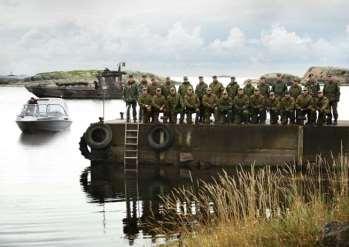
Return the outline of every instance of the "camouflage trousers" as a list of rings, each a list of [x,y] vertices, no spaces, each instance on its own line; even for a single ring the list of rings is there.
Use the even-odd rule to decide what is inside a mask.
[[[224,123],[232,123],[232,119],[233,113],[232,109],[219,109],[218,111],[218,115],[219,123],[223,124]]]
[[[249,122],[249,118],[250,114],[248,109],[235,109],[235,113],[234,122],[236,124],[247,123]]]
[[[295,122],[295,117],[294,110],[283,110],[281,113],[281,123],[284,125],[289,124],[287,123],[294,124]]]
[[[307,120],[307,124],[315,124],[316,122],[316,112],[313,111],[309,109],[297,109],[296,112],[296,123],[300,125],[303,125],[305,120]]]
[[[217,110],[214,108],[204,108],[204,122],[208,124],[210,123],[210,118],[213,113],[213,115],[216,122],[218,118],[217,114]]]
[[[251,111],[251,123],[255,124],[259,123],[264,124],[266,120],[266,110],[264,109],[256,108],[252,108]]]
[[[270,124],[277,124],[279,119],[279,111],[271,109],[269,110],[270,118]]]
[[[317,125],[322,126],[325,122],[328,125],[332,124],[332,115],[330,111],[321,111],[319,110],[318,112]]]
[[[140,111],[140,116],[141,114],[142,118],[140,118],[140,122],[141,121],[144,123],[150,123],[150,120],[152,116],[152,112],[147,110],[146,108],[141,108]]]

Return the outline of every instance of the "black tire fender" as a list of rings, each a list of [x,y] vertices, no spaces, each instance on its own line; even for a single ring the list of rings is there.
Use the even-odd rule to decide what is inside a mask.
[[[174,139],[175,139],[173,130],[164,125],[158,125],[154,127],[153,127],[148,131],[147,136],[147,142],[150,147],[156,151],[164,151],[168,149],[173,145]],[[164,139],[163,143],[160,143],[156,142],[155,138],[155,134],[160,131],[162,131],[164,134]]]
[[[89,126],[84,135],[85,140],[88,146],[92,149],[103,149],[110,145],[110,144],[112,140],[112,131],[110,126],[102,123],[94,123]]]

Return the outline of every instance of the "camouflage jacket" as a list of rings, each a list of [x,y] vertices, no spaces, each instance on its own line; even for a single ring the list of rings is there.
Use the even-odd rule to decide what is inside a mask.
[[[252,95],[250,98],[249,104],[251,108],[256,109],[265,109],[266,107],[265,97],[261,95],[257,96],[258,95]]]
[[[143,88],[148,88],[148,86],[149,86],[147,80],[141,80],[139,84],[138,85],[138,94],[139,96],[142,95]],[[148,89],[148,93],[149,93],[149,89]]]
[[[191,82],[183,82],[179,87],[178,92],[181,97],[184,98],[184,97],[187,93],[187,91],[189,87],[193,88],[191,84],[189,83]]]
[[[224,88],[222,84],[218,81],[214,81],[209,85],[212,90],[213,94],[215,94],[217,98],[220,98],[224,90]]]
[[[138,87],[135,81],[128,81],[130,82],[126,83],[123,89],[123,100],[127,103],[133,103],[137,102],[138,98]]]
[[[258,88],[260,92],[261,95],[265,97],[268,97],[270,92],[270,88],[268,84],[264,83],[260,83],[259,85],[258,83]]]
[[[244,95],[245,95],[249,97],[251,97],[254,93],[255,88],[254,88],[252,84],[246,84],[244,88],[243,87]]]
[[[272,90],[275,94],[275,96],[282,97],[284,96],[286,91],[287,91],[287,87],[285,83],[283,81],[279,81],[279,82],[274,83],[272,87]]]
[[[173,87],[175,87],[174,83],[170,82],[171,83],[166,82],[161,86],[162,90],[162,96],[163,94],[166,98],[170,93],[170,89]]]
[[[160,87],[161,89],[161,87],[158,83],[154,82],[156,83],[150,83],[148,86],[148,93],[153,96],[154,96],[156,92],[156,88]]]
[[[199,107],[200,106],[200,102],[198,97],[194,94],[190,95],[188,94],[184,96],[184,104],[185,108],[195,109]]]
[[[249,106],[249,97],[246,95],[238,95],[234,98],[233,102],[233,106],[234,104],[235,109],[239,110],[243,110],[248,108]]]
[[[221,97],[218,101],[218,109],[219,111],[223,111],[232,110],[233,102],[233,101],[231,97],[226,97],[228,98]]]
[[[324,97],[313,97],[313,102],[314,108],[318,111],[328,113],[330,113],[330,109],[329,100],[327,97],[323,96]]]
[[[198,98],[201,100],[204,95],[206,94],[206,89],[207,91],[208,85],[206,83],[202,82],[201,82],[196,86],[195,90],[195,94],[199,97]]]
[[[317,96],[317,94],[320,90],[320,87],[318,82],[314,81],[310,81],[308,82],[307,82],[305,86],[308,90],[309,94],[311,94],[313,96]]]
[[[153,97],[151,95],[147,94],[146,95],[142,95],[140,96],[138,101],[139,105],[142,109],[146,107],[147,105],[150,106],[152,105],[152,101]]]
[[[170,111],[177,112],[181,112],[183,108],[182,100],[181,99],[179,95],[177,93],[173,95],[171,94],[167,96],[167,102],[168,108]]]
[[[283,97],[282,99],[281,97],[280,104],[280,110],[283,111],[294,111],[295,109],[295,101],[293,97]]]
[[[289,90],[290,96],[294,98],[294,99],[298,99],[296,98],[301,94],[302,90],[301,86],[297,84],[294,84],[290,86]]]
[[[297,109],[311,109],[313,108],[312,103],[312,97],[313,96],[309,95],[306,96],[302,94],[298,96],[296,100],[296,104],[295,104]]]
[[[268,98],[267,98],[266,102],[267,108],[270,112],[270,110],[277,111],[278,111],[280,107],[280,102],[278,98],[276,97],[272,98],[270,97]]]
[[[153,108],[154,108],[159,111],[161,107],[166,106],[167,104],[167,102],[165,96],[161,95],[160,96],[154,95],[152,99],[152,104]]]
[[[230,98],[231,96],[232,100],[237,94],[237,92],[240,86],[239,85],[237,82],[231,82],[227,85],[226,90]]]
[[[206,94],[203,96],[202,103],[203,107],[212,109],[216,107],[217,103],[217,97],[213,94],[210,95]]]
[[[331,82],[333,83],[325,83],[323,90],[324,96],[326,96],[329,100],[331,102],[337,101],[338,102],[340,98],[340,88],[336,82]]]

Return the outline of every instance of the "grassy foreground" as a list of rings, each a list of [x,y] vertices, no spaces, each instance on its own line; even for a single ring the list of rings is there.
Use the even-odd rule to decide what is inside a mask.
[[[320,158],[315,164],[308,164],[296,169],[293,165],[273,170],[268,167],[260,169],[251,168],[248,172],[240,167],[234,177],[224,173],[213,183],[202,183],[198,189],[190,188],[184,188],[173,191],[171,195],[162,198],[164,207],[164,217],[161,222],[154,226],[158,233],[180,233],[180,240],[167,245],[197,246],[316,246],[322,232],[323,226],[327,223],[335,220],[343,222],[349,222],[348,173],[348,162],[346,158],[332,159],[330,163]]]

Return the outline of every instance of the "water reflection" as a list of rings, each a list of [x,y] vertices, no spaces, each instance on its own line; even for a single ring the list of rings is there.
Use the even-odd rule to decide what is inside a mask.
[[[37,133],[21,133],[19,138],[19,142],[24,145],[29,146],[38,146],[46,144],[54,140],[60,133],[52,132],[39,132]]]
[[[223,169],[221,168],[200,169],[200,167],[191,169],[174,167],[172,166],[167,167],[151,166],[142,167],[138,174],[134,173],[124,173],[121,167],[110,166],[101,164],[86,168],[82,173],[80,177],[80,181],[83,191],[87,194],[90,203],[97,203],[101,204],[118,201],[125,202],[126,212],[122,221],[124,234],[129,240],[131,246],[141,231],[143,236],[151,237],[155,241],[154,231],[147,226],[146,222],[156,219],[161,219],[161,210],[162,206],[158,196],[167,194],[172,188],[189,184],[194,185],[200,180],[209,181]]]

